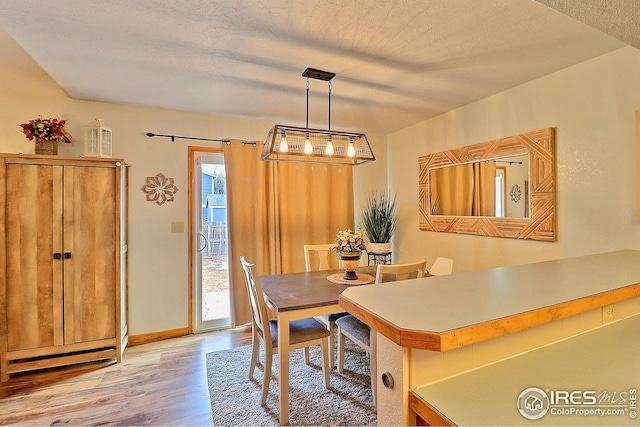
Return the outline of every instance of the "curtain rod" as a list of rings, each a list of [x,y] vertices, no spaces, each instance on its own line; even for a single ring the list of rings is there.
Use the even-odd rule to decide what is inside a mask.
[[[521,165],[524,163],[521,161],[516,161],[498,160],[493,160],[496,163],[508,163],[511,165],[517,164]],[[485,160],[485,163],[489,163],[491,160]]]
[[[499,163],[509,163],[510,165],[517,164],[521,165],[524,163],[521,161],[511,161],[497,160],[494,162]]]
[[[159,134],[155,134],[151,132],[147,132],[146,135],[148,137],[164,137],[171,138],[171,142],[175,142],[175,139],[183,139],[198,140],[218,142],[230,144],[231,141],[228,139],[221,139],[205,138],[197,137],[181,136],[169,135]]]

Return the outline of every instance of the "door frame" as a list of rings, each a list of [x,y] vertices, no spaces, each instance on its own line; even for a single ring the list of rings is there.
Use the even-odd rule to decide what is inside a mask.
[[[188,197],[188,265],[189,272],[188,289],[188,332],[191,334],[195,333],[195,324],[194,289],[195,279],[194,274],[194,236],[193,229],[194,225],[193,221],[194,215],[193,209],[196,195],[194,194],[195,182],[196,177],[194,171],[195,158],[197,153],[202,153],[223,154],[223,147],[188,146],[188,178],[189,182]]]

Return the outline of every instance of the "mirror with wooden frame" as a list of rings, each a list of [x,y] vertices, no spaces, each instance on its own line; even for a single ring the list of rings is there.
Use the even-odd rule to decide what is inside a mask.
[[[549,128],[419,157],[419,190],[420,230],[471,234],[489,236],[546,241],[555,241],[555,129]]]

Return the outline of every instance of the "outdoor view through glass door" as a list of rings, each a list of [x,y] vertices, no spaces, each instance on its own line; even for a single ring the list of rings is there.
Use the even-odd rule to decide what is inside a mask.
[[[226,199],[226,180],[223,153],[199,152],[195,154],[193,202],[194,245],[198,247],[194,248],[194,297],[195,331],[200,331],[230,327],[230,308]]]

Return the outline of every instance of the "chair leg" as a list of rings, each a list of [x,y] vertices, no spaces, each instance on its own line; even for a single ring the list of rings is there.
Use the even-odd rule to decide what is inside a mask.
[[[259,359],[259,340],[255,332],[255,329],[253,329],[252,336],[252,353],[250,365],[249,375],[249,379],[252,379],[254,375],[254,371]]]
[[[261,405],[265,406],[268,392],[271,374],[272,364],[272,351],[265,351],[265,355],[264,376],[262,390],[261,401]]]
[[[342,329],[338,327],[337,333],[338,335],[338,353],[337,358],[338,356],[338,361],[337,366],[338,372],[343,373],[344,369],[344,363],[345,337],[341,330]]]
[[[329,365],[331,369],[335,369],[335,330],[336,328],[335,321],[330,321],[328,326],[329,334],[328,340],[329,350]]]
[[[323,340],[321,345],[322,351],[322,361],[323,365],[322,366],[325,384],[325,388],[330,389],[330,380],[329,375],[330,371],[329,364],[329,356],[328,345],[326,341],[327,340]]]

